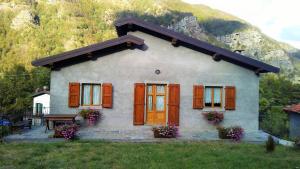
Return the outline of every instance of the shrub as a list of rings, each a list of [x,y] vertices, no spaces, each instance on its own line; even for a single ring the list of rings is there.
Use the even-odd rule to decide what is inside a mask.
[[[62,125],[55,128],[55,136],[53,137],[61,137],[61,136],[65,138],[67,140],[74,139],[78,130],[78,126],[75,124],[64,124],[66,125]]]
[[[218,129],[219,138],[224,139],[231,139],[235,141],[240,141],[242,138],[244,134],[244,132],[243,128],[242,128],[238,126],[235,126],[233,127],[224,128],[226,127],[220,127],[216,128]]]
[[[9,126],[0,126],[0,139],[5,136],[9,134],[10,130]]]
[[[217,112],[206,112],[208,113],[203,113],[204,118],[210,123],[214,125],[217,125],[223,121],[224,117],[223,113]]]
[[[152,131],[153,131],[155,139],[156,138],[176,138],[178,135],[178,128],[175,126],[161,126],[157,127],[153,127]]]
[[[296,148],[300,149],[300,137],[299,137],[295,139],[295,145],[294,143],[295,148]]]
[[[275,143],[273,138],[270,134],[268,137],[268,140],[266,142],[266,151],[269,152],[273,152],[275,149]]]

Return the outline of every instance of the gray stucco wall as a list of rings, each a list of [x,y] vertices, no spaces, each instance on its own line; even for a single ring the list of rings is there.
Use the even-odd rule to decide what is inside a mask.
[[[64,68],[58,71],[51,71],[51,113],[75,113],[79,109],[72,109],[68,108],[68,82],[78,82],[82,83],[93,82],[98,83],[109,82],[113,84],[113,109],[102,109],[104,116],[104,120],[99,124],[99,128],[111,130],[128,130],[135,129],[140,126],[133,126],[133,105],[134,83],[139,82],[173,83],[180,83],[180,131],[210,131],[215,130],[214,126],[210,125],[203,119],[202,112],[210,109],[198,110],[192,109],[193,88],[193,84],[214,85],[222,85],[220,86],[232,85],[236,87],[236,111],[226,111],[223,109],[215,109],[219,111],[223,111],[225,116],[223,126],[241,125],[247,131],[258,131],[258,120],[259,78],[254,72],[228,62],[222,61],[216,62],[211,57],[199,52],[180,46],[176,48],[166,41],[141,32],[133,32],[132,34],[144,39],[148,47],[147,51],[142,51],[138,49],[132,50],[126,50],[106,56],[100,57],[95,61],[88,61]],[[153,72],[157,69],[161,70],[161,74],[157,75]]]
[[[290,138],[293,138],[300,137],[300,114],[296,113],[289,113],[290,127],[289,134]]]

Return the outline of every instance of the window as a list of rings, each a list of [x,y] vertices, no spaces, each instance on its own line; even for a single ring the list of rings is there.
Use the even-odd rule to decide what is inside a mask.
[[[43,104],[41,103],[36,103],[36,115],[39,116],[43,114],[42,109],[43,111]]]
[[[221,107],[222,105],[222,87],[216,87],[208,86],[210,87],[205,87],[205,107]]]
[[[101,91],[100,84],[82,84],[82,105],[100,105],[100,93]]]

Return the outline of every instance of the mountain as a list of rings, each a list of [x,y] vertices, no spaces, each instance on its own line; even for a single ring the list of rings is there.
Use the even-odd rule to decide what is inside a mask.
[[[0,19],[0,72],[10,69],[14,63],[24,64],[27,69],[31,69],[31,61],[37,58],[44,57],[109,39],[117,36],[113,24],[116,19],[127,17],[137,17],[185,34],[190,36],[233,51],[237,51],[244,55],[257,59],[281,68],[281,73],[293,80],[300,79],[300,50],[297,49],[287,44],[279,42],[265,35],[258,29],[245,21],[224,12],[210,8],[204,5],[191,5],[178,0],[116,0],[112,1],[100,0],[0,0],[0,13],[2,17]]]

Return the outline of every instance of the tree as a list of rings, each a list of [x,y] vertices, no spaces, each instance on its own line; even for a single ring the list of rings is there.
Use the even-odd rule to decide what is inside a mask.
[[[0,112],[5,114],[16,113],[21,113],[23,111],[32,107],[32,95],[37,87],[41,87],[45,85],[49,85],[50,75],[49,70],[44,68],[36,68],[31,71],[26,70],[24,66],[20,65],[14,65],[12,69],[8,71],[6,71],[0,79]]]
[[[262,129],[274,135],[281,137],[286,137],[288,134],[288,119],[287,114],[283,110],[284,107],[291,104],[300,103],[300,84],[294,84],[287,78],[281,75],[277,76],[278,75],[266,75],[261,78],[260,84],[260,117],[262,117],[260,125]]]

